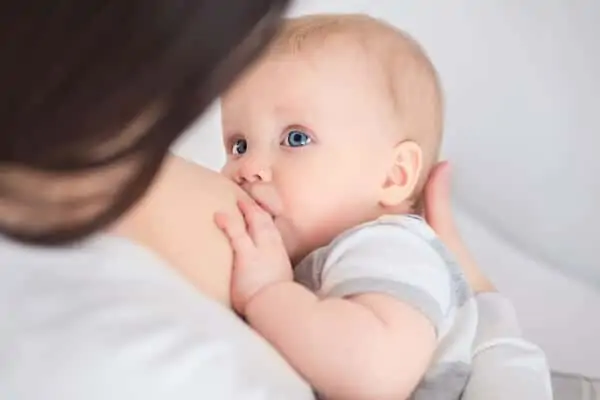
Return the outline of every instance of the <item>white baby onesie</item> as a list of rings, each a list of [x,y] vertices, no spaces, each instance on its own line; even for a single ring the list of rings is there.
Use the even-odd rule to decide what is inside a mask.
[[[346,231],[328,245],[311,253],[295,269],[295,279],[321,297],[345,297],[365,293],[380,293],[389,295],[415,308],[431,321],[436,330],[438,345],[431,365],[411,398],[417,400],[448,399],[459,399],[468,381],[471,367],[472,349],[477,327],[477,306],[472,293],[460,268],[433,231],[421,217],[410,215],[386,216]]]

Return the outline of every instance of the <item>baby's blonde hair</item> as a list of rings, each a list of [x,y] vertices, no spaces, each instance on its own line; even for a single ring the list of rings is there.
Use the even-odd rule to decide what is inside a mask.
[[[399,132],[404,140],[411,140],[420,145],[423,153],[423,169],[412,200],[419,207],[420,195],[432,167],[438,159],[443,129],[443,102],[441,85],[435,68],[422,48],[411,36],[399,29],[383,21],[362,14],[320,14],[291,19],[286,21],[270,47],[267,56],[282,53],[288,54],[313,49],[334,38],[347,39],[363,47],[367,54],[374,56],[383,69],[399,125]]]

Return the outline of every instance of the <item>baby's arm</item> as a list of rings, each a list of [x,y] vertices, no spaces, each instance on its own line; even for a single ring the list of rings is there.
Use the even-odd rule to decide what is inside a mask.
[[[413,308],[387,295],[375,294],[358,295],[351,298],[327,298],[322,300],[299,284],[290,281],[272,284],[261,291],[247,304],[245,314],[249,324],[274,345],[320,394],[329,399],[405,399],[410,395],[425,372],[435,348],[435,333],[430,321]]]
[[[436,333],[430,316],[393,297],[393,290],[389,294],[377,294],[377,282],[366,282],[372,290],[352,292],[352,288],[335,285],[328,290],[327,298],[321,299],[299,284],[292,281],[291,267],[279,235],[270,217],[257,206],[242,203],[240,207],[247,220],[247,227],[228,220],[223,214],[217,218],[217,222],[231,240],[235,253],[232,293],[234,306],[252,326],[276,347],[287,359],[325,398],[362,399],[397,399],[409,396],[425,372],[436,346]],[[340,282],[336,278],[346,267],[353,268],[352,263],[373,262],[368,250],[362,257],[340,257],[328,273],[330,283]],[[421,294],[418,289],[412,294],[418,299]],[[384,293],[388,282],[382,280]],[[390,265],[392,269],[403,267],[400,265]],[[386,244],[377,242],[378,249]],[[365,283],[357,280],[359,286]]]

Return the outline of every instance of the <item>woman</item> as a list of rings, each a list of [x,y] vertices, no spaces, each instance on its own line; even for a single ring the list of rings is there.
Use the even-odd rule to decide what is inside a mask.
[[[275,30],[286,0],[75,1],[65,0],[58,3],[4,1],[0,6],[0,50],[4,55],[0,75],[0,231],[5,238],[0,239],[0,322],[0,399],[311,399],[311,389],[270,347],[227,310],[231,249],[212,221],[215,210],[236,210],[235,199],[245,194],[215,173],[166,154],[171,143],[262,49]],[[525,354],[522,343],[516,340],[484,347],[475,356],[473,377],[465,395],[469,398],[545,398],[547,377],[543,358],[535,347],[529,355],[538,363],[509,364]],[[473,266],[452,225],[442,166],[432,179],[428,194],[428,219],[465,264],[475,290],[490,289]],[[481,311],[500,326],[516,327],[511,314],[497,305]],[[482,334],[485,343],[492,343],[489,335]]]

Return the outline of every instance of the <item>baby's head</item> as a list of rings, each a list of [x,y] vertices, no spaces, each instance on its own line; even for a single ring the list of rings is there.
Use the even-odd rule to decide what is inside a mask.
[[[223,98],[224,143],[229,157],[223,172],[243,187],[269,210],[275,192],[284,207],[273,216],[292,257],[297,260],[316,248],[327,243],[344,230],[384,214],[412,212],[416,206],[430,169],[437,159],[442,130],[442,97],[435,69],[417,43],[404,33],[391,26],[367,16],[355,15],[319,15],[289,20],[263,58],[246,73]]]

